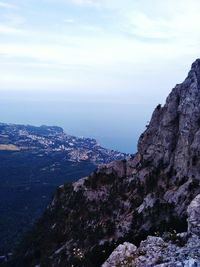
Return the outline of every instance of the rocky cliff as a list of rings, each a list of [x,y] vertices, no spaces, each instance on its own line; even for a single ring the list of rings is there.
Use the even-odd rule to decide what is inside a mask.
[[[162,237],[156,236],[148,236],[146,240],[142,241],[141,242],[138,248],[134,245],[130,243],[126,242],[120,245],[114,250],[110,256],[102,266],[103,267],[148,267],[200,267],[200,199],[200,195],[197,195],[194,199],[189,206],[187,210],[188,220],[188,228],[187,232],[177,233],[175,230],[166,232],[162,234]]]
[[[50,206],[31,234],[26,238],[16,254],[15,266],[66,266],[78,266],[95,267],[100,266],[109,256],[113,250],[125,241],[134,244],[131,249],[138,252],[134,246],[138,244],[148,236],[157,233],[161,235],[168,232],[178,233],[187,231],[187,210],[192,201],[200,192],[200,76],[200,60],[196,60],[184,82],[176,86],[169,95],[164,106],[158,105],[153,113],[150,123],[145,131],[141,136],[138,143],[138,151],[130,160],[117,161],[101,166],[88,177],[82,179],[72,185],[62,186],[58,189]],[[157,246],[168,246],[163,239],[156,239]],[[143,246],[148,249],[149,238]],[[155,266],[145,264],[136,266]],[[119,264],[115,266],[129,266]]]

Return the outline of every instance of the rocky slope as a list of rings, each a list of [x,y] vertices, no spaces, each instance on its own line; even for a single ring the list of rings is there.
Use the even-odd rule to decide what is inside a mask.
[[[130,160],[116,161],[100,167],[90,175],[69,186],[62,186],[56,193],[53,201],[44,215],[31,234],[24,242],[19,249],[13,266],[74,266],[101,266],[115,248],[124,241],[137,245],[148,236],[157,232],[161,235],[165,232],[170,231],[183,232],[187,231],[187,209],[191,202],[200,192],[200,160],[199,156],[200,152],[200,60],[195,60],[185,81],[174,88],[168,97],[164,106],[158,105],[153,113],[151,121],[146,130],[141,136],[138,143],[138,151]],[[148,240],[141,246],[148,250],[148,244],[155,241],[157,247],[169,244],[161,239]],[[138,252],[133,244],[130,250]],[[135,266],[149,266],[145,264]],[[173,259],[176,254],[171,254]],[[166,266],[177,266],[175,265],[162,265]],[[119,264],[118,266],[129,266]],[[151,266],[157,264],[153,262]]]
[[[171,232],[165,232],[162,237],[154,236],[149,236],[146,240],[141,242],[140,246],[138,248],[134,245],[130,243],[125,242],[117,247],[112,253],[106,262],[101,267],[119,267],[117,266],[126,267],[152,267],[150,266],[159,267],[200,267],[200,200],[200,195],[197,195],[194,199],[189,206],[187,210],[188,220],[188,232],[178,233],[174,230]]]

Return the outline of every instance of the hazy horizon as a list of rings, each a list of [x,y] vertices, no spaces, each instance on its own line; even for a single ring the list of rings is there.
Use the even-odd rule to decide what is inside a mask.
[[[70,91],[38,90],[34,91],[4,90],[1,91],[0,106],[0,122],[22,124],[26,124],[38,126],[42,125],[61,126],[69,135],[81,136],[95,138],[102,146],[122,152],[135,153],[137,149],[137,142],[140,135],[145,129],[145,125],[149,122],[154,109],[159,103],[164,104],[167,96],[173,87],[170,79],[164,83],[157,80],[153,80],[155,88],[163,88],[159,91],[149,90],[144,94],[139,85],[143,86],[144,88],[148,86],[148,79],[141,82],[135,90],[129,89],[109,91],[100,91],[93,93],[90,91],[85,90],[82,94],[75,91]],[[180,82],[186,77],[187,72],[182,74],[183,78],[180,78]],[[174,77],[174,84],[177,78]]]
[[[165,99],[175,84],[183,81],[186,76],[192,62],[200,55],[199,51],[200,35],[199,31],[200,21],[199,14],[200,2],[196,0],[167,1],[127,0],[123,1],[111,0],[0,0],[0,107],[1,121],[6,122],[38,125],[42,124],[62,126],[70,134],[96,138],[103,146],[131,153],[135,152],[137,140],[151,116],[153,110],[158,103],[164,103]]]

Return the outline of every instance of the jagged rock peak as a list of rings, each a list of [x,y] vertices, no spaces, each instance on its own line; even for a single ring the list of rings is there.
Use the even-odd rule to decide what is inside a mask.
[[[200,73],[200,58],[199,58],[195,60],[192,65],[191,70],[199,71]]]
[[[184,176],[188,174],[192,159],[190,155],[195,155],[195,151],[199,150],[200,131],[199,133],[200,125],[200,58],[192,64],[192,67],[187,77],[183,83],[176,86],[169,95],[164,106],[158,105],[154,111],[150,123],[145,131],[141,136],[138,143],[138,151],[142,156],[142,158],[157,167],[161,163],[165,165],[172,166],[177,171],[179,176]]]

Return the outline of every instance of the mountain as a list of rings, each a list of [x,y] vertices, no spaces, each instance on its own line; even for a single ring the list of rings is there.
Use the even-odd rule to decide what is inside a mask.
[[[113,266],[200,266],[200,225],[200,211],[199,207],[200,201],[200,133],[200,58],[193,63],[188,76],[182,84],[177,84],[168,97],[164,106],[159,105],[155,108],[150,122],[146,130],[140,137],[138,143],[138,151],[131,159],[116,161],[100,166],[90,175],[72,184],[64,185],[57,190],[51,203],[42,218],[18,248],[12,266],[39,266],[58,267],[74,266],[97,267],[103,265],[104,267]]]
[[[4,124],[0,123],[0,224],[0,254],[4,260],[3,255],[12,252],[15,245],[21,238],[23,233],[30,229],[35,222],[41,215],[51,200],[53,193],[58,185],[65,183],[75,181],[81,177],[87,175],[96,168],[97,164],[107,163],[116,159],[122,159],[127,156],[126,154],[103,148],[98,144],[96,140],[88,138],[80,138],[68,135],[59,127],[42,126],[38,127],[27,125]]]

